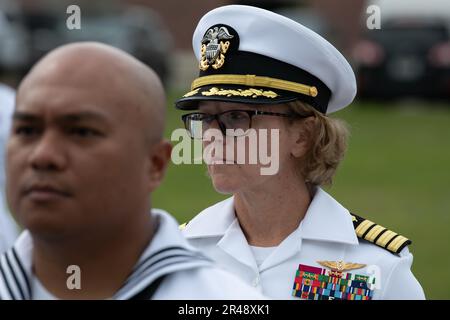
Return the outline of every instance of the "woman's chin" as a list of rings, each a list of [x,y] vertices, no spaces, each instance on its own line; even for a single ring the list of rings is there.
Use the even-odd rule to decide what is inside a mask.
[[[232,175],[228,175],[224,173],[216,173],[210,176],[215,190],[220,193],[223,194],[232,194],[236,192],[239,188],[238,185],[238,181],[236,181]]]

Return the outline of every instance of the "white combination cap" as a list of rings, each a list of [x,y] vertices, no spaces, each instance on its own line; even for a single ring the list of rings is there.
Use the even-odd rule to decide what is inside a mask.
[[[354,73],[348,62],[338,50],[325,39],[306,27],[285,17],[260,8],[240,5],[229,5],[214,9],[202,17],[195,30],[193,37],[194,52],[199,62],[199,77],[194,80],[190,91],[175,103],[177,108],[187,110],[196,109],[199,101],[211,100],[257,104],[276,104],[299,100],[307,102],[322,113],[330,113],[342,109],[352,102],[356,94],[356,82]]]

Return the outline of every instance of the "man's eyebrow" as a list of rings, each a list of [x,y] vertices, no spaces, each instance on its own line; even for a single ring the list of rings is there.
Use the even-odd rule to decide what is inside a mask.
[[[81,112],[76,112],[64,114],[57,117],[57,121],[70,122],[76,122],[86,120],[93,120],[106,121],[106,116],[101,113],[90,111],[79,111]],[[15,111],[13,115],[13,119],[22,121],[33,122],[41,121],[44,119],[40,116],[32,113],[17,111]]]
[[[63,121],[76,122],[86,120],[93,120],[106,121],[107,117],[102,113],[95,112],[89,111],[83,111],[79,112],[76,112],[63,115],[62,115],[57,118]]]
[[[37,115],[30,113],[15,111],[13,114],[13,120],[17,120],[26,121],[30,122],[31,121],[35,122],[40,120],[40,116],[39,118]]]

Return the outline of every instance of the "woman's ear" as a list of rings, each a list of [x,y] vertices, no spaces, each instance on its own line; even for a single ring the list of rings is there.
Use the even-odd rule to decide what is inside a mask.
[[[149,155],[149,169],[148,167],[149,186],[150,192],[153,192],[161,183],[164,178],[166,170],[169,164],[171,157],[172,145],[168,140],[164,139],[158,143],[154,145],[150,154]]]
[[[298,158],[302,158],[307,152],[311,146],[311,139],[313,134],[316,121],[315,117],[311,116],[311,117],[306,118],[299,121],[295,121],[291,126],[290,132],[292,140],[291,149],[291,153],[293,157]]]

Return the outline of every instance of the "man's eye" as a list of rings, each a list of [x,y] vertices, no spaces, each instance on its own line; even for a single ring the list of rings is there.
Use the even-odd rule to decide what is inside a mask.
[[[14,134],[24,136],[32,136],[38,134],[39,132],[37,128],[30,126],[19,126],[14,129]]]
[[[94,136],[98,136],[101,134],[97,131],[89,128],[79,127],[75,127],[77,128],[70,128],[68,131],[69,134],[72,135],[80,137],[87,137]]]

